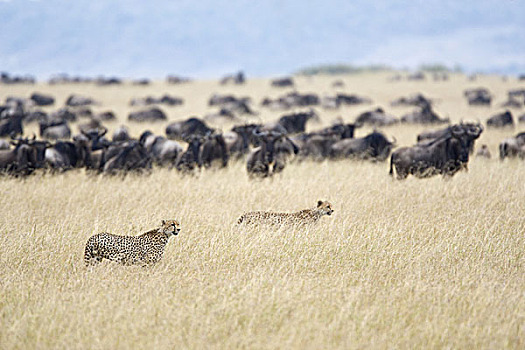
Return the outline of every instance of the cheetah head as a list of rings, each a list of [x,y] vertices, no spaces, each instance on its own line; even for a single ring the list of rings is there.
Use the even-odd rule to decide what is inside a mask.
[[[317,204],[317,209],[321,211],[323,215],[331,215],[333,212],[332,205],[330,202],[326,201],[319,200]]]
[[[168,235],[173,235],[175,236],[180,232],[181,228],[180,223],[176,220],[162,220],[162,224],[160,229],[158,230]]]

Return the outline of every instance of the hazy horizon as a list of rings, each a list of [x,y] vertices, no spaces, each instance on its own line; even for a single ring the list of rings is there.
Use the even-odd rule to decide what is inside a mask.
[[[415,69],[418,65],[439,63],[450,67],[460,66],[467,72],[514,74],[525,73],[525,6],[515,1],[477,1],[473,6],[451,1],[427,1],[423,2],[385,1],[375,5],[365,1],[312,1],[307,4],[297,0],[256,3],[238,0],[223,5],[207,0],[196,3],[192,1],[169,2],[156,0],[145,3],[138,0],[96,1],[81,0],[73,2],[58,0],[40,1],[18,0],[0,0],[0,12],[3,18],[0,24],[0,70],[18,74],[32,74],[44,79],[59,72],[77,75],[113,75],[133,78],[144,77],[163,77],[170,74],[199,78],[215,78],[240,70],[244,70],[248,77],[290,74],[299,69],[320,64],[346,64],[359,65],[382,64],[397,68]]]

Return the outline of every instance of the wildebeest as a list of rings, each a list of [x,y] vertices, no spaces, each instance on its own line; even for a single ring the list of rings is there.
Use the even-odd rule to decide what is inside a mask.
[[[33,76],[28,75],[24,76],[11,75],[5,72],[0,72],[0,83],[7,84],[33,84],[37,81],[36,80]]]
[[[22,122],[25,116],[24,112],[19,106],[5,109],[0,115],[0,137],[12,135],[23,135],[23,127]]]
[[[475,88],[471,89],[468,89],[464,91],[464,96],[467,98],[469,105],[483,105],[490,106],[492,99],[492,97],[488,89],[484,88]]]
[[[230,82],[236,84],[244,84],[246,79],[245,80],[245,75],[243,71],[239,71],[238,73],[232,74],[227,75],[220,80],[220,84],[223,85],[230,83]]]
[[[145,131],[140,137],[140,141],[145,147],[147,152],[155,163],[162,166],[175,166],[178,156],[182,153],[183,149],[181,145],[177,141],[169,140],[162,136],[157,136],[149,131]]]
[[[210,106],[219,106],[220,108],[219,117],[225,117],[231,119],[235,119],[237,115],[254,115],[258,114],[250,108],[250,103],[251,99],[248,97],[236,97],[232,95],[223,95],[215,94],[210,97],[208,104]],[[214,119],[211,115],[206,119]],[[216,118],[217,114],[214,115]]]
[[[51,121],[41,120],[39,122],[39,133],[42,138],[53,140],[65,139],[69,139],[71,136],[71,130],[66,120],[55,119],[57,120],[49,120]]]
[[[160,109],[156,107],[136,112],[131,112],[128,116],[128,121],[141,122],[150,122],[163,121],[167,120],[166,114]]]
[[[465,123],[461,122],[461,123],[453,126],[449,126],[445,128],[437,130],[423,132],[417,135],[417,143],[428,143],[428,141],[447,136],[450,136],[453,128],[457,128],[459,126],[464,129],[466,133],[470,136],[470,141],[468,145],[469,150],[469,154],[473,154],[475,140],[480,136],[483,131],[483,126],[479,122],[475,124],[473,123]]]
[[[11,175],[17,176],[30,174],[35,170],[36,156],[36,152],[35,148],[29,145],[30,140],[26,139],[17,138],[12,140],[11,142],[15,147],[12,149],[0,150],[0,172]],[[34,141],[35,137],[30,141]]]
[[[201,169],[202,163],[200,156],[200,149],[202,144],[205,140],[205,136],[198,134],[192,134],[184,138],[184,141],[188,143],[188,145],[185,151],[180,153],[176,161],[175,165],[177,170],[186,173],[190,173],[197,169]]]
[[[234,135],[230,138],[225,137],[225,141],[228,148],[228,153],[232,156],[239,158],[243,156],[249,152],[250,145],[255,145],[256,141],[255,142],[254,130],[258,129],[261,125],[253,124],[242,125],[234,126],[231,130]]]
[[[344,158],[367,159],[378,161],[384,161],[389,155],[392,149],[396,144],[396,140],[390,141],[381,133],[375,131],[365,137],[352,139],[344,139],[333,144],[330,149],[330,158]]]
[[[317,113],[312,109],[307,112],[303,112],[288,114],[283,116],[279,118],[278,123],[283,126],[288,134],[303,132],[305,131],[306,123],[311,120],[319,121],[319,117]]]
[[[284,110],[289,109],[293,107],[303,107],[314,106],[319,105],[321,101],[317,94],[309,93],[304,94],[293,91],[277,98],[276,99],[264,98],[261,103],[261,106],[269,108],[275,110]]]
[[[78,128],[81,133],[88,133],[92,131],[97,131],[106,129],[102,124],[102,123],[99,118],[93,117],[88,121],[86,122],[78,125]]]
[[[353,138],[354,136],[355,129],[359,125],[351,124],[344,124],[341,122],[326,128],[316,131],[299,135],[293,139],[300,148],[299,156],[302,158],[310,158],[317,161],[322,160],[330,156],[332,145],[340,140]]]
[[[386,126],[395,124],[399,122],[399,119],[391,115],[386,114],[382,108],[378,108],[374,110],[361,113],[355,120],[355,124],[361,125],[382,126]]]
[[[112,174],[126,173],[131,171],[138,172],[142,172],[151,169],[151,164],[152,162],[145,148],[139,141],[131,140],[118,145],[111,146],[107,151],[107,156],[103,163],[102,172],[105,174]]]
[[[370,98],[358,96],[359,95],[350,94],[346,94],[340,93],[336,95],[336,98],[338,105],[347,105],[368,104],[373,102]]]
[[[499,146],[499,150],[500,160],[504,160],[506,158],[512,158],[519,157],[524,160],[525,156],[525,132],[521,132],[514,137],[505,139],[501,142]]]
[[[253,132],[254,136],[258,139],[259,146],[253,149],[247,158],[247,171],[250,176],[267,177],[282,171],[284,168],[286,163],[286,159],[289,155],[298,153],[299,149],[292,140],[289,139],[285,134],[273,131],[267,131],[261,132],[256,129]]]
[[[467,166],[469,158],[469,145],[478,135],[468,133],[461,125],[455,125],[450,128],[450,133],[426,143],[413,146],[400,148],[392,153],[390,163],[390,175],[394,176],[394,168],[398,179],[404,179],[411,174],[420,178],[428,177],[439,174],[446,176],[451,176]]]
[[[47,95],[34,92],[30,97],[34,104],[38,106],[47,106],[52,105],[56,102],[55,101],[54,97]]]
[[[423,107],[428,106],[432,104],[432,100],[426,97],[423,94],[419,93],[408,97],[401,97],[391,102],[391,106],[412,106]]]
[[[112,141],[115,142],[127,141],[131,139],[129,132],[129,130],[126,126],[122,125],[120,126],[114,131],[112,137]]]
[[[271,86],[276,87],[293,87],[294,85],[294,83],[293,78],[289,77],[284,77],[282,78],[277,78],[272,80],[271,82]]]
[[[408,114],[401,117],[401,122],[404,123],[427,124],[438,124],[449,123],[449,118],[440,118],[433,110],[430,104],[428,104],[413,112]]]
[[[202,165],[206,168],[211,167],[214,163],[219,162],[219,167],[225,167],[228,165],[229,155],[228,148],[222,133],[215,132],[206,137],[201,147],[200,154],[200,158]]]
[[[66,170],[85,166],[88,161],[89,153],[89,144],[83,139],[75,138],[74,142],[68,141],[57,141],[50,147],[45,150],[45,160],[47,165],[54,169]]]
[[[172,84],[178,84],[190,82],[190,80],[189,78],[172,75],[168,75],[166,78],[167,83]]]
[[[487,120],[487,126],[490,127],[512,127],[514,126],[514,122],[512,114],[509,110],[506,110],[506,111],[495,115],[491,117]]]
[[[173,139],[177,139],[182,140],[188,136],[193,135],[198,135],[203,136],[214,131],[214,130],[207,126],[205,122],[195,117],[192,117],[186,120],[172,123],[167,126],[165,131],[168,138]]]
[[[91,98],[73,94],[68,97],[66,101],[66,105],[69,106],[74,107],[92,105],[97,103]]]
[[[154,104],[164,104],[170,106],[174,106],[181,105],[185,102],[182,98],[171,96],[166,94],[158,98],[149,96],[142,98],[135,98],[130,101],[130,106],[144,106]]]

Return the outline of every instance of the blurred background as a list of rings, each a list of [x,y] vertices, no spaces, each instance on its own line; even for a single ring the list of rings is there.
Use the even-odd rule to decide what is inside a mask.
[[[499,0],[481,0],[469,2],[451,0],[407,1],[382,1],[375,3],[368,1],[271,0],[262,2],[235,0],[224,3],[208,0],[195,1],[127,0],[108,1],[78,0],[74,1],[52,0],[40,1],[18,0],[0,0],[0,70],[20,74],[31,74],[43,79],[58,73],[89,75],[115,75],[132,78],[143,77],[160,78],[170,74],[179,74],[195,78],[213,78],[242,69],[250,77],[290,74],[303,69],[329,65],[356,67],[378,66],[415,70],[422,65],[441,65],[468,73],[493,73],[515,75],[525,73],[525,6],[523,1]]]

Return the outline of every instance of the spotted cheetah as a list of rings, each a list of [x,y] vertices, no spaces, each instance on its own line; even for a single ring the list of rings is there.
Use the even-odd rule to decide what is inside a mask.
[[[333,212],[332,205],[327,201],[323,201],[319,200],[315,208],[302,210],[294,213],[281,213],[260,211],[244,213],[237,221],[238,225],[254,226],[261,225],[273,226],[290,225],[306,225],[316,223],[323,215],[331,215]]]
[[[105,259],[127,265],[137,264],[138,265],[145,265],[154,264],[162,258],[163,252],[168,241],[171,236],[176,236],[180,231],[180,225],[178,221],[174,220],[162,220],[161,226],[138,236],[123,236],[106,233],[100,233],[92,236],[88,239],[85,250],[84,259],[86,266],[98,263]]]

